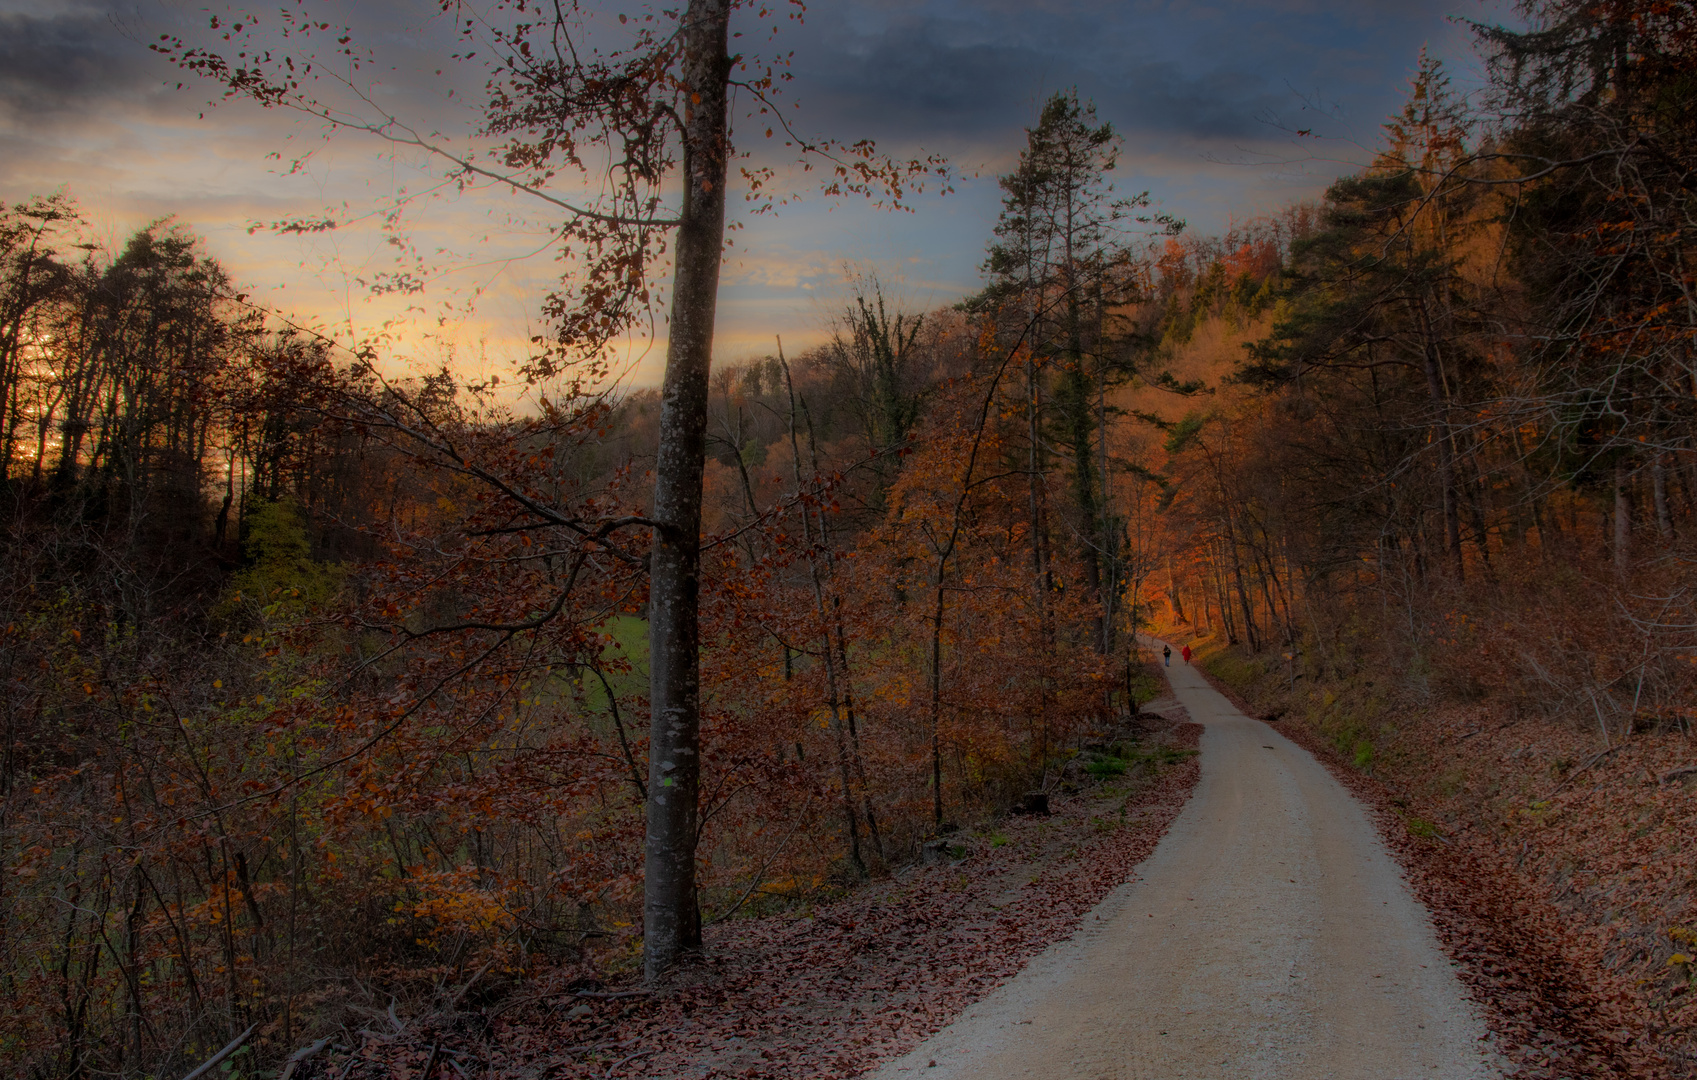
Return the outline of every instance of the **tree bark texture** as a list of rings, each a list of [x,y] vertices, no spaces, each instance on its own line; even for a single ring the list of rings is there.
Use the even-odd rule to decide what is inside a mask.
[[[675,248],[673,295],[661,409],[653,515],[657,524],[651,556],[650,606],[651,721],[644,902],[645,976],[651,984],[702,941],[695,878],[699,776],[699,545],[710,364],[725,219],[725,184],[728,160],[727,105],[729,0],[691,0],[683,23],[685,109],[683,142],[684,192]]]

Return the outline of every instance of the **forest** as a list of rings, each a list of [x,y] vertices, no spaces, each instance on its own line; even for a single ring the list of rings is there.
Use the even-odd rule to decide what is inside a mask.
[[[607,223],[586,276],[543,304],[558,331],[526,366],[528,397],[442,369],[400,371],[255,306],[184,220],[157,221],[109,249],[64,191],[0,205],[0,641],[5,727],[0,780],[0,1056],[9,1074],[42,1078],[181,1074],[252,1034],[240,1075],[276,1075],[294,1050],[358,1027],[353,1004],[416,1002],[483,977],[513,998],[552,972],[655,988],[715,923],[783,917],[919,861],[925,845],[1055,787],[1068,760],[1159,690],[1139,633],[1192,643],[1218,679],[1432,811],[1437,842],[1467,845],[1570,924],[1560,948],[1657,1050],[1651,1075],[1687,1075],[1697,1057],[1689,737],[1697,691],[1697,354],[1697,16],[1690,4],[1549,0],[1523,30],[1477,27],[1487,91],[1465,96],[1425,53],[1369,164],[1311,200],[1206,237],[1113,185],[1119,140],[1077,91],[1056,92],[1030,126],[985,250],[983,291],[931,311],[864,271],[818,347],[712,362],[710,318],[691,383],[628,387],[589,361],[644,303],[657,240]],[[536,104],[583,72],[530,72],[496,95],[487,124],[536,152],[513,167],[551,169],[560,137]],[[160,49],[233,93],[282,100],[273,76],[173,45]],[[716,282],[719,233],[692,266],[688,212],[675,248],[674,305]],[[842,154],[841,186],[898,188],[927,166]],[[688,472],[687,408],[697,416],[698,525],[690,526]],[[673,363],[686,363],[690,324],[673,316]],[[698,78],[689,47],[663,56]]]

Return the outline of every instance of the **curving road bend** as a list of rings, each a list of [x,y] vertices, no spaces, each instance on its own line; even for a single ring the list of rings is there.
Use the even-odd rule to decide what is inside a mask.
[[[1029,1077],[1045,1080],[1246,1080],[1403,1080],[1424,1077],[1459,1080],[1503,1075],[1484,1041],[1485,1027],[1437,943],[1424,909],[1416,902],[1362,807],[1309,754],[1264,723],[1246,717],[1176,655],[1169,680],[1193,720],[1203,725],[1200,781],[1189,803],[1134,879],[1110,894],[1072,939],[1050,948],[1013,979],[912,1052],[869,1075],[875,1080],[994,1080]]]

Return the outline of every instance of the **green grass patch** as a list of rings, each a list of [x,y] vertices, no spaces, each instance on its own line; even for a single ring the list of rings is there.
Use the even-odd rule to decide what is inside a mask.
[[[1124,776],[1129,771],[1140,768],[1154,769],[1160,766],[1174,764],[1196,754],[1196,750],[1162,746],[1145,749],[1138,748],[1135,744],[1123,743],[1115,746],[1112,753],[1097,755],[1083,766],[1087,773],[1100,779],[1104,779]],[[1119,794],[1121,789],[1104,789],[1107,794]]]
[[[1373,744],[1367,740],[1360,740],[1355,743],[1353,761],[1356,768],[1365,770],[1371,768],[1375,753]]]
[[[1433,838],[1440,835],[1440,831],[1435,823],[1410,815],[1406,820],[1406,827],[1411,835],[1422,838]]]
[[[639,659],[646,663],[649,647],[649,629],[646,620],[636,616],[618,615],[609,619],[601,625],[600,630],[614,638],[610,648],[617,648],[633,661]]]
[[[1240,691],[1253,687],[1266,675],[1266,669],[1259,660],[1246,658],[1226,647],[1219,651],[1210,653],[1198,661],[1208,673]]]
[[[1195,749],[1170,747],[1162,746],[1140,754],[1143,760],[1164,765],[1176,764],[1196,755],[1199,751]]]
[[[602,648],[601,661],[608,669],[628,666],[628,670],[607,670],[606,675],[607,683],[616,694],[623,698],[628,695],[640,695],[647,692],[649,677],[649,650],[648,627],[646,620],[633,616],[615,616],[602,624],[597,630],[609,637]],[[592,674],[586,674],[580,682],[586,708],[595,714],[607,709],[606,695],[600,681]]]
[[[1140,670],[1135,670],[1131,679],[1131,691],[1136,702],[1141,705],[1154,700],[1161,695],[1164,689],[1161,681],[1151,673]]]

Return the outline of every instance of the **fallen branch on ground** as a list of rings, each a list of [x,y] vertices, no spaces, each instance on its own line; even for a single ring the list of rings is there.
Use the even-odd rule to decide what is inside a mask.
[[[182,1080],[196,1080],[206,1074],[242,1046],[245,1041],[259,1028],[259,1023],[254,1023],[223,1048],[201,1065],[185,1076]]]

